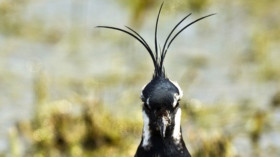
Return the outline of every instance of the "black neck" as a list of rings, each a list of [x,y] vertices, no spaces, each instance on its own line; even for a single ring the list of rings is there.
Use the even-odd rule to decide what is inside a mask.
[[[156,156],[163,157],[191,157],[187,149],[181,135],[179,139],[175,139],[171,136],[170,136],[163,138],[162,137],[155,134],[151,134],[151,136],[149,139],[148,145],[143,146],[143,136],[141,142],[136,153],[135,157],[158,157]]]

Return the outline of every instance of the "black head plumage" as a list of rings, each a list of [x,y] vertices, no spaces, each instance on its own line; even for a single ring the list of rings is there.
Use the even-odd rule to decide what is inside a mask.
[[[153,78],[162,77],[166,78],[165,77],[165,70],[163,65],[165,57],[167,53],[170,46],[174,40],[180,33],[193,24],[205,18],[215,15],[216,14],[210,14],[197,19],[180,29],[176,34],[172,36],[172,35],[178,26],[187,18],[191,15],[191,13],[186,16],[176,24],[167,37],[165,41],[162,49],[160,51],[159,46],[157,41],[157,37],[158,23],[162,7],[163,7],[164,1],[161,5],[157,16],[155,28],[155,36],[154,41],[155,47],[155,51],[153,52],[150,47],[141,35],[131,28],[127,26],[124,26],[129,30],[125,30],[120,28],[109,26],[96,26],[99,28],[104,28],[116,30],[123,32],[131,36],[141,43],[146,49],[150,55],[152,59],[154,66],[154,73]]]

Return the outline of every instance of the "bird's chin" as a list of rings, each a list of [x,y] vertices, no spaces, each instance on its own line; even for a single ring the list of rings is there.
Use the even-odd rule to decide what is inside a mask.
[[[164,127],[161,127],[157,126],[155,132],[156,136],[157,136],[162,139],[168,139],[170,136],[171,138],[170,129],[168,125],[164,130]]]

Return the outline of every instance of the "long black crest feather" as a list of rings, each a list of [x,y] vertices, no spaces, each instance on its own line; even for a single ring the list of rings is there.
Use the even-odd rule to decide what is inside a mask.
[[[161,11],[162,7],[164,3],[163,1],[162,3],[159,10],[156,21],[155,32],[155,46],[156,60],[158,64],[158,50],[157,37],[157,33],[158,23]]]
[[[136,32],[136,31],[131,28],[127,26],[124,26],[127,28],[137,35],[144,43],[147,47],[149,50],[149,51],[153,52],[152,51],[147,43],[141,35]]]
[[[204,16],[200,18],[199,18],[196,20],[190,23],[184,27],[177,33],[176,33],[172,39],[170,41],[166,49],[164,50],[163,55],[161,59],[164,60],[166,54],[168,49],[169,48],[171,44],[178,35],[187,28],[193,24],[205,18],[215,15],[216,14],[211,14]]]
[[[152,51],[147,43],[141,35],[131,28],[127,26],[125,26],[126,28],[130,30],[138,36],[143,42],[146,46],[146,49],[148,49],[148,51],[153,59],[154,55],[153,55]],[[155,74],[156,72],[157,70],[158,72],[158,67],[159,69],[157,62],[158,58],[157,60],[157,56],[155,59],[155,63],[153,60],[155,68]]]
[[[153,61],[153,63],[156,69],[157,65],[157,64],[154,56],[152,51],[151,50],[148,45],[144,44],[147,42],[141,40],[142,36],[140,39],[138,37],[131,33],[127,31],[116,27],[106,26],[97,26],[97,28],[104,28],[116,30],[123,32],[133,37],[137,40],[146,48],[150,55]]]
[[[193,24],[201,20],[214,15],[216,14],[210,14],[197,19],[192,22],[188,24],[182,28],[172,37],[170,41],[169,40],[173,33],[180,24],[187,18],[191,15],[191,13],[186,16],[176,24],[168,35],[166,39],[162,50],[160,49],[158,53],[158,49],[157,36],[158,23],[161,11],[162,8],[164,3],[162,3],[159,10],[156,21],[155,30],[155,52],[154,54],[150,47],[141,35],[131,28],[127,26],[124,26],[132,32],[130,32],[128,31],[120,28],[108,26],[97,26],[98,28],[102,28],[111,29],[123,32],[131,36],[141,43],[146,49],[149,53],[152,59],[154,66],[154,73],[153,77],[165,77],[165,72],[163,64],[165,57],[170,46],[177,36],[187,28]],[[161,53],[159,59],[159,52]]]
[[[176,25],[169,34],[165,41],[161,54],[160,66],[159,64],[160,68],[160,70],[163,66],[164,56],[163,57],[164,54],[166,45],[170,37],[175,30],[185,19],[191,15],[191,13],[186,16],[178,23]]]

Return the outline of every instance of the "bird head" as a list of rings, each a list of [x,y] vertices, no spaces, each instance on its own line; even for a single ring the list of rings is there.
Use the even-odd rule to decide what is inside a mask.
[[[145,114],[145,117],[149,119],[149,126],[152,133],[156,135],[160,135],[163,138],[167,137],[171,137],[174,132],[174,127],[180,127],[180,122],[181,110],[179,104],[179,102],[183,94],[178,84],[164,77],[154,77],[143,89],[141,95],[141,99],[143,102],[143,114]]]
[[[138,41],[145,47],[149,54],[152,60],[154,67],[154,73],[152,79],[143,89],[141,94],[141,98],[143,102],[144,131],[148,132],[151,131],[154,135],[159,135],[164,138],[171,135],[175,136],[179,136],[180,132],[180,124],[181,110],[179,105],[179,101],[183,94],[178,84],[173,82],[166,77],[164,65],[163,65],[165,57],[170,46],[174,40],[180,33],[193,24],[205,18],[206,18],[211,16],[215,14],[210,14],[197,19],[182,27],[177,33],[173,33],[178,27],[185,19],[191,15],[191,14],[186,15],[183,19],[178,22],[168,35],[165,41],[161,50],[159,50],[159,46],[157,40],[157,31],[159,18],[163,4],[162,2],[159,10],[156,21],[155,30],[155,39],[154,37],[155,50],[153,51],[141,35],[131,28],[126,25],[127,30],[115,27],[107,26],[96,26],[99,28],[105,28],[120,31],[127,34],[131,36]],[[149,133],[145,136],[150,136]]]

